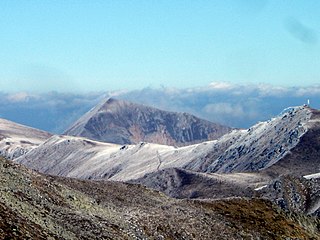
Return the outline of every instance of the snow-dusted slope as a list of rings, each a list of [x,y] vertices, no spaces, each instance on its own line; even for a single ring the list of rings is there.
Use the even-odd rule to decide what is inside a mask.
[[[52,136],[50,133],[29,127],[12,122],[4,119],[0,119],[0,155],[8,158],[9,159],[13,159],[21,155],[34,148]]]
[[[85,138],[68,136],[56,136],[52,137],[38,147],[14,160],[17,162],[44,173],[71,177],[90,178],[98,179],[103,178],[125,181],[142,177],[146,174],[162,169],[176,167],[183,167],[192,161],[197,159],[201,160],[202,157],[216,147],[217,141],[211,141],[184,147],[177,148],[170,146],[142,142],[135,145],[121,145],[105,143],[91,140]]]
[[[121,145],[102,143],[78,137],[60,136],[54,136],[47,141],[18,159],[16,161],[39,171],[51,174],[74,177],[99,179],[104,178],[123,181],[140,178],[146,174],[167,168],[182,168],[202,172],[217,172],[221,173],[236,172],[254,172],[270,168],[282,161],[298,147],[301,139],[308,133],[314,131],[319,124],[318,111],[305,107],[296,107],[269,121],[260,123],[247,130],[235,130],[219,139],[189,146],[177,148],[170,146],[146,143],[142,143],[135,145]],[[285,167],[290,170],[299,165],[300,171],[304,163],[299,161],[293,166],[288,163]],[[317,169],[305,169],[301,171],[304,175],[315,173]],[[315,152],[319,154],[320,143],[313,146]],[[312,140],[320,135],[314,134]],[[318,162],[311,157],[311,161]]]
[[[54,136],[31,152],[15,160],[29,167],[45,173],[64,176],[86,178],[110,178],[114,180],[126,180],[143,176],[147,172],[153,171],[158,168],[159,163],[156,152],[169,151],[174,148],[163,145],[149,144],[127,145],[125,146],[99,142],[79,137],[63,136]]]
[[[200,169],[209,172],[222,172],[226,173],[231,172],[254,171],[260,170],[272,166],[290,152],[299,142],[302,136],[309,130],[308,123],[312,121],[311,118],[313,114],[310,108],[304,107],[294,107],[296,108],[291,108],[282,114],[268,121],[259,123],[245,131],[239,132],[236,136],[231,138],[227,135],[221,139],[230,139],[229,146],[222,151],[213,151],[209,153],[200,164]],[[198,169],[199,161],[195,161],[187,167],[193,169]],[[317,119],[319,126],[320,123]]]

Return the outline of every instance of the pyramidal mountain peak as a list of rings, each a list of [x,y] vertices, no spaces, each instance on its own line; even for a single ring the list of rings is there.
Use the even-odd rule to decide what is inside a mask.
[[[217,139],[231,130],[232,128],[198,118],[190,114],[170,112],[147,106],[113,98],[109,98],[99,104],[84,115],[69,128],[65,132],[66,135],[86,137],[90,139],[105,142],[120,144],[136,144],[140,142],[145,142],[162,144],[166,145],[181,146],[188,145],[204,141]]]

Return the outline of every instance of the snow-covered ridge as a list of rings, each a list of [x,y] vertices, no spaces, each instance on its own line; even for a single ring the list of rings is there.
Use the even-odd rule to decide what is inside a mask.
[[[153,144],[143,142],[135,145],[122,145],[103,143],[78,137],[62,136],[54,136],[36,148],[15,160],[34,169],[50,174],[84,178],[119,180],[123,181],[140,178],[146,174],[166,168],[182,168],[200,172],[217,172],[221,173],[258,171],[269,167],[279,161],[296,146],[309,127],[309,123],[312,113],[308,107],[295,107],[282,115],[265,122],[261,122],[246,130],[235,130],[219,139],[179,148],[165,145]]]
[[[255,171],[260,169],[267,168],[274,164],[284,157],[293,148],[298,144],[300,139],[308,129],[307,124],[310,120],[312,114],[309,108],[305,107],[292,107],[285,113],[268,121],[258,123],[239,136],[238,139],[229,146],[224,153],[217,157],[217,158],[210,166],[208,170],[211,171],[227,172],[240,171]]]
[[[36,129],[15,123],[4,119],[0,119],[0,155],[5,157],[9,159],[13,159],[18,157],[33,149],[46,140],[52,136],[52,134]]]

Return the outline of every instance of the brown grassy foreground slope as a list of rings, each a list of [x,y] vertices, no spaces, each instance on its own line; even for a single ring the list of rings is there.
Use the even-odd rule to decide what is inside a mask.
[[[319,239],[320,236],[316,229],[316,222],[312,218],[308,219],[308,224],[297,223],[289,218],[286,214],[266,200],[258,199],[245,199],[237,198],[212,201],[207,200],[193,201],[172,199],[159,192],[150,190],[142,186],[115,182],[91,181],[42,175],[6,160],[0,158],[0,239],[286,239]]]

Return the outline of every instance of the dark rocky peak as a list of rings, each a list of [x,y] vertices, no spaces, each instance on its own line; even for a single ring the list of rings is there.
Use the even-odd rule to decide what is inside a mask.
[[[231,130],[229,127],[207,121],[186,113],[178,113],[166,111],[140,104],[110,98],[98,105],[87,113],[71,126],[65,133],[68,135],[86,137],[95,140],[120,144],[135,144],[141,141],[160,144],[181,146],[200,142],[204,141],[217,139]]]

